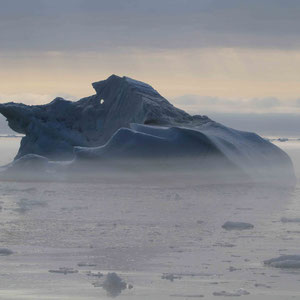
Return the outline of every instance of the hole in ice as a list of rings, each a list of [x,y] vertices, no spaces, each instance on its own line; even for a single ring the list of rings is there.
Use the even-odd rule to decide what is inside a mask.
[[[101,106],[104,102],[104,99],[101,99],[100,102]]]

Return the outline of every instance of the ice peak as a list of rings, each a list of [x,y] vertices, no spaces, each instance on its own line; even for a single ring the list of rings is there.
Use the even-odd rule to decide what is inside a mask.
[[[130,88],[138,93],[160,96],[158,92],[151,86],[141,81],[136,80],[126,76],[121,77],[114,74],[113,74],[105,80],[100,81],[92,83],[93,88],[95,89],[96,93],[100,95],[107,90],[112,90],[110,89],[118,90],[122,90]]]

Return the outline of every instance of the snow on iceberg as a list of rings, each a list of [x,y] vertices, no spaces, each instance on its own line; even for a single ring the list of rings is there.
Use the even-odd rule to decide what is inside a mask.
[[[241,173],[249,175],[256,179],[259,177],[269,180],[277,176],[280,168],[280,177],[287,182],[293,183],[295,178],[292,163],[287,154],[274,145],[255,134],[232,129],[213,121],[207,117],[198,115],[193,116],[175,107],[149,85],[129,78],[112,75],[107,79],[93,84],[96,94],[92,96],[73,102],[58,98],[45,105],[28,106],[23,104],[10,103],[0,104],[0,112],[7,118],[9,126],[18,133],[24,134],[16,159],[33,160],[31,155],[38,155],[37,161],[43,165],[47,165],[39,156],[45,157],[50,160],[61,160],[74,159],[71,165],[81,161],[88,161],[99,162],[98,166],[114,164],[118,165],[121,160],[133,162],[144,161],[155,162],[161,165],[178,165],[179,169],[183,166],[194,169],[203,170],[227,168],[237,170]]]

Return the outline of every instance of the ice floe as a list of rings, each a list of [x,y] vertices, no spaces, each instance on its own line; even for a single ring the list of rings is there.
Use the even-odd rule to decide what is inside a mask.
[[[96,264],[85,262],[80,262],[76,265],[80,267],[95,267],[96,265]]]
[[[71,274],[78,273],[78,270],[72,269],[74,268],[61,267],[58,269],[52,269],[47,272],[53,273],[57,273],[67,275],[67,274]]]
[[[222,226],[223,229],[228,230],[242,230],[253,229],[254,227],[254,225],[249,223],[241,222],[226,221]]]
[[[282,217],[281,220],[281,222],[286,223],[300,223],[300,218],[292,218]]]
[[[176,279],[181,279],[181,276],[176,274],[170,274],[166,273],[162,275],[161,278],[164,279],[168,280],[172,282]]]
[[[267,260],[264,261],[264,264],[272,267],[279,268],[296,269],[300,269],[300,255],[283,255],[281,256]]]
[[[0,256],[7,256],[13,254],[13,251],[7,248],[0,248]]]
[[[112,273],[108,273],[106,276],[104,281],[102,285],[103,289],[107,292],[108,296],[113,297],[115,297],[121,294],[121,292],[127,288],[127,283],[114,272]]]

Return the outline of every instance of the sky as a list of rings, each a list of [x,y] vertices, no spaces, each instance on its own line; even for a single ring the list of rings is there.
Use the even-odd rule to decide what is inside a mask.
[[[15,101],[30,104],[44,103],[58,96],[74,100],[94,93],[90,83],[104,79],[112,74],[125,75],[149,83],[164,96],[178,106],[192,113],[225,116],[234,114],[251,115],[255,114],[276,116],[285,115],[288,122],[290,114],[296,115],[300,114],[300,17],[300,0],[121,0],[0,0],[0,102]]]

